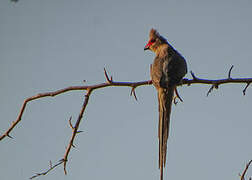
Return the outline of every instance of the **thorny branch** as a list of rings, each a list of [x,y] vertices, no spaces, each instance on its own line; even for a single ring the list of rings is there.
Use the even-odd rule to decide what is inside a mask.
[[[34,96],[25,99],[16,120],[12,122],[11,126],[0,136],[0,141],[7,137],[11,138],[10,133],[16,125],[20,122],[25,109],[28,102],[45,97],[53,97],[67,92],[72,91],[86,90],[86,93],[83,104],[81,109],[77,120],[73,126],[70,116],[69,123],[70,127],[72,130],[72,135],[70,139],[63,158],[58,163],[52,166],[50,162],[50,169],[42,173],[38,173],[30,178],[39,177],[37,176],[45,175],[58,166],[63,163],[64,169],[64,173],[67,174],[66,167],[68,156],[72,147],[74,147],[74,140],[78,132],[79,133],[83,131],[78,131],[79,126],[85,110],[86,108],[91,94],[94,90],[111,86],[116,86],[131,87],[131,91],[130,95],[134,95],[134,98],[137,100],[135,89],[140,86],[146,85],[150,85],[152,84],[151,80],[147,81],[131,82],[119,82],[113,81],[113,78],[108,76],[106,69],[104,67],[104,74],[107,82],[93,85],[81,86],[72,86],[55,91],[43,93],[40,93]],[[231,78],[231,73],[233,66],[229,70],[227,79],[219,79],[215,80],[203,79],[196,77],[194,73],[191,71],[192,79],[183,79],[179,85],[179,86],[183,85],[200,84],[208,84],[212,85],[207,94],[208,95],[215,88],[217,89],[221,84],[234,83],[244,83],[247,85],[243,90],[244,96],[248,87],[252,82],[252,78]],[[176,89],[176,97],[182,101]],[[176,102],[176,99],[173,100]]]
[[[89,96],[91,95],[92,89],[88,88],[87,91],[86,96],[85,94],[85,99],[83,103],[82,108],[79,115],[74,127],[72,126],[71,121],[71,117],[69,120],[70,126],[72,129],[72,135],[69,143],[67,148],[63,159],[64,163],[64,173],[67,174],[66,167],[67,159],[69,154],[72,147],[75,147],[73,143],[75,138],[76,134],[81,132],[82,131],[78,131],[79,126],[85,110],[89,100]]]
[[[223,84],[232,83],[243,83],[247,84],[245,88],[243,90],[243,95],[245,95],[248,87],[252,82],[252,78],[231,78],[231,72],[233,68],[233,66],[231,66],[228,73],[228,77],[224,79],[211,80],[207,79],[203,79],[196,77],[194,73],[192,71],[190,72],[193,78],[192,80],[187,79],[183,79],[181,85],[186,84],[190,85],[193,84],[208,84],[212,85],[208,91],[207,94],[207,96],[211,93],[213,89],[218,89],[219,85]]]

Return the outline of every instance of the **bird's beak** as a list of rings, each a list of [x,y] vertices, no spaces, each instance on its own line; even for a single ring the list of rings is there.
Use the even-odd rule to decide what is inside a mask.
[[[150,47],[149,42],[146,46],[145,44],[144,51],[150,49]]]

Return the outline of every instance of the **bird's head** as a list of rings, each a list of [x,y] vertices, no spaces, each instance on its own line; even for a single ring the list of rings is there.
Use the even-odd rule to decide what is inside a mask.
[[[144,50],[150,50],[156,53],[158,51],[159,47],[160,47],[164,44],[168,44],[166,39],[160,35],[157,31],[158,30],[156,30],[152,28],[151,30],[150,30],[148,43],[145,45]]]

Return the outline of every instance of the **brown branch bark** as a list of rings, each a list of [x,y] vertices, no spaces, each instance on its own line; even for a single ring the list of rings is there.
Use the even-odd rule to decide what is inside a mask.
[[[72,86],[55,91],[37,94],[37,95],[25,99],[16,120],[12,122],[11,126],[0,136],[0,141],[7,137],[13,138],[10,135],[10,133],[19,122],[20,122],[27,104],[28,102],[45,97],[53,97],[66,92],[80,90],[85,90],[87,91],[85,96],[84,101],[77,120],[74,126],[72,125],[71,118],[69,119],[69,123],[72,130],[72,135],[70,139],[69,143],[66,149],[63,159],[59,161],[56,165],[49,168],[49,170],[43,173],[38,173],[31,178],[39,177],[38,176],[47,174],[50,171],[59,165],[63,163],[64,165],[64,173],[67,174],[66,167],[68,156],[72,147],[74,147],[74,140],[76,136],[80,131],[78,131],[79,126],[85,110],[86,108],[91,94],[94,90],[111,86],[116,86],[131,87],[131,95],[134,95],[135,99],[137,100],[135,89],[140,86],[146,85],[150,85],[152,84],[151,80],[146,81],[132,82],[119,82],[113,81],[112,75],[110,78],[104,68],[104,72],[107,82],[93,85],[85,86]],[[179,85],[203,84],[208,84],[212,85],[207,94],[208,95],[214,88],[218,88],[218,86],[222,84],[233,83],[245,83],[246,85],[243,91],[244,96],[248,87],[252,82],[252,78],[231,78],[231,74],[232,66],[228,73],[228,78],[224,79],[211,80],[207,79],[203,79],[196,77],[191,71],[192,79],[183,79]],[[177,93],[176,93],[178,97],[182,100]]]
[[[115,82],[110,80],[112,79],[107,79],[107,82],[94,85],[86,86],[72,86],[55,91],[43,93],[40,93],[34,96],[28,98],[24,100],[23,104],[16,120],[12,122],[11,126],[0,136],[0,141],[6,137],[8,137],[12,138],[10,135],[10,133],[16,125],[20,122],[25,109],[28,102],[45,97],[53,97],[70,91],[85,90],[93,90],[107,87],[111,86],[115,86],[130,87],[135,89],[137,87],[145,85],[149,85],[153,83],[149,80],[150,81],[129,82]]]

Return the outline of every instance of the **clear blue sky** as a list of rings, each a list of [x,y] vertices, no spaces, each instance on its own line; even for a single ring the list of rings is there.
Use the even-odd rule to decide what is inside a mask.
[[[18,3],[12,3],[8,0],[1,0],[0,5],[0,86],[0,133],[7,129],[13,120],[15,120],[24,99],[37,93],[51,91],[74,85],[82,85],[84,79],[88,85],[104,82],[103,68],[106,67],[116,81],[140,81],[149,79],[149,65],[153,62],[154,54],[142,51],[147,40],[150,28],[155,27],[186,58],[189,70],[195,72],[197,76],[210,79],[225,78],[231,65],[234,65],[232,77],[251,77],[252,57],[252,20],[252,2],[248,0],[205,1],[195,0],[166,0],[161,1],[109,0],[104,1],[90,0],[22,0]],[[158,140],[157,136],[158,114],[156,90],[151,86],[137,88],[138,102],[129,96],[130,88],[115,87],[97,90],[92,94],[80,129],[85,132],[78,135],[75,142],[77,148],[71,151],[67,167],[68,175],[64,175],[62,166],[41,179],[52,180],[57,179],[66,180],[85,179],[94,180],[103,179],[114,180],[143,179],[148,180],[159,179],[158,160]],[[168,146],[167,166],[164,179],[202,179],[206,180],[221,179],[239,179],[238,174],[244,167],[246,162],[252,158],[251,127],[252,88],[248,88],[246,97],[241,94],[245,85],[235,84],[222,85],[207,97],[208,85],[196,85],[180,87],[179,91],[185,102],[173,107],[170,136]],[[4,139],[0,144],[0,180],[27,179],[36,173],[48,168],[50,159],[53,163],[62,158],[71,135],[71,130],[68,125],[68,120],[71,115],[76,120],[83,100],[84,92],[71,92],[52,98],[42,99],[29,103],[20,124],[10,133],[15,139]],[[252,175],[252,169],[247,173]]]

